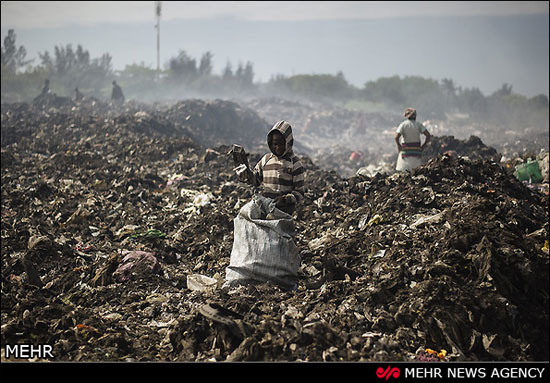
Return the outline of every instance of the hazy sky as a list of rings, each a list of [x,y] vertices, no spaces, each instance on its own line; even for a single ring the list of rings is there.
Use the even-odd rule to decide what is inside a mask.
[[[365,82],[392,75],[417,75],[433,79],[450,78],[463,87],[479,87],[486,95],[494,92],[504,83],[512,84],[514,91],[529,96],[542,93],[548,95],[549,48],[548,37],[549,1],[437,2],[428,1],[296,2],[245,1],[199,2],[163,1],[162,5],[161,28],[161,66],[183,49],[198,61],[203,53],[210,51],[214,57],[214,69],[218,74],[229,60],[235,68],[239,62],[252,61],[257,80],[266,81],[274,74],[343,73],[349,82],[361,87]],[[1,1],[1,30],[3,39],[9,29],[15,29],[17,37],[16,44],[25,46],[29,58],[37,58],[37,52],[52,51],[56,45],[81,44],[95,58],[106,52],[112,54],[114,69],[123,69],[126,64],[143,63],[156,68],[156,38],[154,1],[63,2],[49,1]]]
[[[427,1],[280,1],[164,1],[161,6],[162,20],[208,19],[224,17],[231,17],[244,20],[285,21],[341,19],[366,19],[396,17],[427,16],[471,16],[488,15],[495,16],[544,13],[548,14],[548,1],[540,1]],[[120,24],[154,20],[154,1],[2,1],[2,28],[54,28],[73,25],[80,26],[107,22]]]

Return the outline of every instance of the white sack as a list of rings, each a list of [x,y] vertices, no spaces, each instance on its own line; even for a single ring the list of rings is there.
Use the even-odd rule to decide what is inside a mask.
[[[297,283],[297,273],[301,262],[294,240],[294,222],[292,216],[276,208],[273,200],[259,195],[254,195],[252,200],[242,207],[234,221],[234,241],[229,265],[226,269],[226,287],[253,281],[264,282],[271,282],[284,288],[291,289],[295,288]]]

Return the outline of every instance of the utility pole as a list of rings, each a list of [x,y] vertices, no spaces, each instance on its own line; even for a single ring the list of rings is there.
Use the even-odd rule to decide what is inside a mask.
[[[160,27],[161,7],[161,1],[155,1],[155,9],[157,24],[156,22],[157,36],[157,74],[160,74]]]

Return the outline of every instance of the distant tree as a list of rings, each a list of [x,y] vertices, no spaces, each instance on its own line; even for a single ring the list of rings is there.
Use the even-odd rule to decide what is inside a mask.
[[[247,85],[249,86],[253,85],[254,72],[253,68],[253,64],[249,61],[248,61],[244,69],[243,76],[243,82]]]
[[[540,94],[529,99],[529,102],[532,107],[536,109],[548,108],[549,106],[549,100],[547,96],[543,94]]]
[[[452,79],[445,78],[441,80],[441,88],[444,94],[449,97],[455,97],[457,92],[457,89]]]
[[[390,77],[382,77],[375,81],[367,82],[362,92],[364,99],[372,102],[385,104],[394,109],[399,110],[405,107],[415,107],[425,118],[445,118],[445,114],[448,108],[448,103],[445,102],[446,98],[441,86],[437,81],[417,76],[407,76],[402,79],[398,75]],[[450,93],[454,92],[454,86],[450,80],[443,82]],[[449,104],[453,101],[449,100]]]
[[[236,71],[235,72],[234,77],[241,89],[241,90],[245,90],[250,89],[253,85],[253,80],[254,74],[253,67],[251,62],[247,62],[246,65],[239,63]]]
[[[212,66],[212,59],[213,55],[208,51],[208,52],[204,53],[201,58],[198,70],[200,76],[207,76],[211,75],[213,67]]]
[[[405,104],[406,100],[405,96],[403,92],[401,79],[397,76],[379,78],[375,81],[370,81],[365,84],[363,91],[363,97],[369,101],[388,103],[399,105]]]
[[[442,119],[446,117],[447,106],[445,102],[445,97],[438,81],[432,79],[428,79],[418,76],[407,76],[402,79],[401,91],[406,103],[401,107],[409,106],[413,106],[426,118],[435,118]]]
[[[4,39],[3,45],[1,49],[1,61],[2,69],[7,71],[9,73],[15,74],[17,70],[25,66],[34,60],[25,60],[26,54],[27,54],[26,49],[22,46],[16,47],[16,35],[13,29],[9,29],[7,35]]]
[[[229,80],[233,78],[233,74],[232,65],[230,61],[227,61],[226,65],[223,70],[222,73],[222,79],[225,81]]]
[[[123,70],[119,72],[119,78],[121,83],[124,84],[124,93],[129,97],[142,101],[153,101],[158,100],[161,95],[157,87],[157,70],[149,66],[146,66],[143,62],[140,64],[135,64],[127,65]]]
[[[197,78],[199,72],[197,67],[196,60],[190,57],[184,50],[180,50],[178,55],[170,59],[169,62],[170,77],[173,77],[184,80],[185,82],[189,82]]]
[[[76,56],[72,49],[71,44],[68,44],[65,48],[61,46],[55,46],[54,51],[54,67],[57,74],[62,76],[66,74],[75,66],[76,62]]]
[[[45,53],[38,52],[38,55],[41,61],[40,65],[45,71],[49,72],[53,72],[54,68],[54,63],[48,51],[43,52]]]
[[[88,51],[83,49],[82,45],[78,45],[75,54],[75,59],[76,69],[79,70],[86,70],[90,65],[90,55]]]
[[[112,63],[112,57],[107,52],[97,58],[91,59],[89,51],[78,45],[75,51],[70,43],[65,46],[55,46],[53,57],[47,50],[43,53],[38,53],[41,63],[40,69],[42,70],[45,76],[50,78],[53,87],[66,95],[71,95],[75,87],[86,93],[91,93],[96,96],[100,96],[107,86],[113,76]]]
[[[272,77],[269,84],[269,88],[274,92],[286,94],[293,98],[304,98],[319,101],[344,101],[350,97],[350,86],[344,78],[327,74],[321,74],[319,75],[299,75],[287,77],[281,75]]]
[[[487,109],[488,105],[487,100],[480,90],[474,87],[470,89],[466,88],[458,95],[458,102],[460,111],[469,114],[473,117],[479,118],[483,118],[487,117]]]
[[[237,79],[241,79],[243,75],[244,69],[243,65],[240,61],[235,72],[235,76]]]
[[[446,109],[456,111],[457,95],[460,90],[456,86],[452,79],[445,78],[440,81],[440,87],[443,94]]]
[[[504,83],[501,88],[494,92],[490,97],[493,98],[503,97],[510,96],[512,93],[512,85],[505,83]]]
[[[99,72],[105,75],[105,76],[109,76],[112,72],[112,56],[108,53],[104,53],[98,58],[93,59],[92,62],[92,68],[94,68]]]

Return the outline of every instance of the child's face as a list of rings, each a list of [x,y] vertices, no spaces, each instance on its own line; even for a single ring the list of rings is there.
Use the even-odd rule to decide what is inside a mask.
[[[286,143],[284,138],[282,134],[280,132],[276,131],[277,132],[274,132],[272,136],[271,147],[272,151],[278,156],[282,156],[284,154],[285,150]]]

